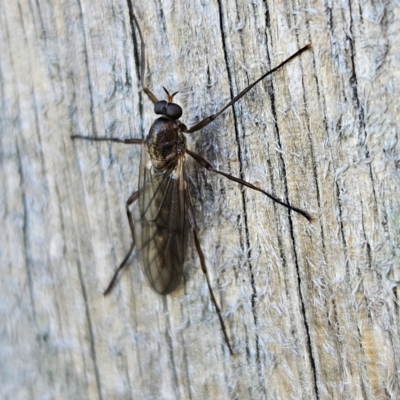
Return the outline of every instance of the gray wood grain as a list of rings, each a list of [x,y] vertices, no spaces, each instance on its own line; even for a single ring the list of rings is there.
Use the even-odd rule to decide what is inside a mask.
[[[183,285],[171,295],[162,298],[147,287],[135,257],[108,298],[101,294],[131,244],[124,202],[137,187],[139,151],[135,146],[70,140],[72,134],[138,138],[144,136],[154,118],[151,102],[139,91],[137,38],[133,35],[127,1],[27,2],[0,3],[0,177],[1,183],[0,280],[0,398],[10,399],[399,399],[400,351],[398,289],[400,274],[400,209],[399,74],[400,4],[395,1],[230,1],[136,0],[132,6],[147,42],[147,84],[162,99],[164,86],[179,93],[176,99],[184,107],[183,121],[190,125],[219,109],[244,87],[310,41],[314,48],[253,89],[241,102],[202,131],[188,138],[188,147],[204,156],[218,169],[239,176],[314,214],[313,225],[261,196],[187,162],[203,248],[214,287],[237,355],[230,358],[192,243],[189,247]]]

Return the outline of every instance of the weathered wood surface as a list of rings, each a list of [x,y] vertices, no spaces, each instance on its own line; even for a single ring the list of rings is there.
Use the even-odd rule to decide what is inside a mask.
[[[127,1],[29,1],[0,3],[1,183],[0,393],[2,399],[312,399],[399,399],[400,344],[398,296],[400,273],[400,210],[399,73],[400,7],[397,1],[228,1],[136,0],[133,5],[147,42],[148,85],[162,98],[162,85],[180,93],[177,97],[185,112],[182,120],[191,124],[223,106],[238,91],[309,41],[315,47],[251,91],[237,106],[188,141],[191,147],[223,171],[238,175],[312,212],[316,219],[313,225],[251,190],[245,190],[188,162],[201,240],[213,282],[237,355],[230,358],[193,246],[189,248],[183,285],[170,296],[160,297],[148,287],[134,258],[110,296],[103,298],[102,291],[131,244],[124,203],[137,186],[138,150],[135,146],[71,141],[70,134],[142,137],[154,119],[151,102],[138,91],[137,41],[132,34]]]

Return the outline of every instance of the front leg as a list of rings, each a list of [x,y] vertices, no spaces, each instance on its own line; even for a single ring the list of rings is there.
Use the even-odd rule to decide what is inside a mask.
[[[227,109],[232,106],[248,92],[258,83],[264,79],[264,78],[273,73],[279,69],[287,63],[298,56],[305,51],[311,49],[313,45],[308,44],[293,54],[288,58],[282,62],[277,66],[264,74],[258,79],[248,86],[237,95],[226,105],[220,110],[218,112],[207,117],[193,126],[191,128],[187,129],[185,133],[192,133],[197,131],[205,127],[213,121]]]
[[[139,25],[135,15],[134,16],[133,10],[130,10],[132,16],[136,26],[139,33],[141,48],[141,54],[140,75],[140,80],[142,89],[146,94],[153,104],[155,104],[159,101],[155,95],[146,87],[144,83],[145,71],[145,44]],[[133,30],[133,25],[132,27],[132,32]]]

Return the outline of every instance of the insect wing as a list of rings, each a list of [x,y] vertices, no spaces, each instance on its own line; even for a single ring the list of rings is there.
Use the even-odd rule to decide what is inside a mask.
[[[157,292],[161,294],[167,294],[173,291],[179,284],[182,276],[188,237],[188,223],[183,180],[185,179],[182,160],[178,161],[176,168],[162,172],[158,171],[152,166],[147,151],[143,148],[141,163],[141,176],[139,180],[140,190],[140,195],[137,203],[133,210],[135,229],[135,239],[138,257],[149,285]]]

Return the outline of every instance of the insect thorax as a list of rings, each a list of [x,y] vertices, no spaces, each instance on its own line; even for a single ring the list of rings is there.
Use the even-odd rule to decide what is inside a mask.
[[[172,120],[164,117],[159,117],[153,124],[146,139],[149,153],[154,167],[157,169],[162,171],[183,156],[186,150],[186,139],[182,132],[182,128],[183,124],[176,120]]]

